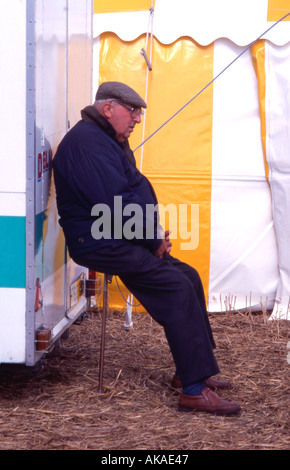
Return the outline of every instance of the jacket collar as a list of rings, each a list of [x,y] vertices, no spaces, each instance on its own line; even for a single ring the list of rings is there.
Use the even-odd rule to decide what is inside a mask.
[[[124,143],[121,143],[116,140],[116,131],[111,125],[98,111],[94,106],[86,106],[81,112],[81,116],[83,121],[97,124],[100,127],[105,131],[107,135],[114,139],[116,143],[120,146],[123,151],[132,165],[136,166],[135,158],[131,149],[129,145],[128,139],[126,139]]]
[[[116,133],[115,129],[114,129],[108,121],[100,114],[94,106],[86,106],[81,112],[81,116],[83,120],[83,121],[88,122],[94,123],[101,127],[109,136],[115,139]]]

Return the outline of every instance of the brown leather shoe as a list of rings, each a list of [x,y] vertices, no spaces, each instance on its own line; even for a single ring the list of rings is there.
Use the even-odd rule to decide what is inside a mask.
[[[171,384],[172,388],[177,389],[182,388],[182,385],[179,377],[175,375],[174,374]]]
[[[233,388],[232,384],[228,381],[224,381],[216,379],[212,377],[208,377],[210,378],[205,379],[205,383],[207,387],[211,389],[211,390],[220,389],[228,390]]]
[[[204,380],[205,384],[205,385],[212,390],[221,389],[228,390],[233,388],[232,384],[231,383],[227,381],[222,381],[211,377]],[[177,388],[182,388],[181,382],[178,376],[174,375],[172,381],[171,386],[174,388],[179,389]]]
[[[196,396],[191,396],[183,394],[180,395],[179,404],[179,411],[186,411],[186,412],[194,410],[198,411],[202,411],[219,415],[228,415],[238,413],[241,409],[239,405],[235,403],[224,400],[219,397],[212,391],[208,388],[205,388],[200,395]]]

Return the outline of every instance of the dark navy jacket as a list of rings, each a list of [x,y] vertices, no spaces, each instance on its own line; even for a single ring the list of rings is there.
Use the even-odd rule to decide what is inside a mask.
[[[83,118],[69,131],[60,143],[53,161],[53,168],[57,199],[57,205],[60,218],[59,222],[64,232],[71,258],[114,244],[121,241],[114,239],[114,196],[122,196],[123,209],[128,204],[138,204],[146,215],[146,205],[157,205],[157,198],[149,181],[136,167],[133,161],[128,159],[131,151],[125,153],[124,149],[114,138],[115,133],[111,125],[91,106],[82,111]],[[92,225],[103,213],[92,215],[92,208],[97,204],[105,204],[110,209],[112,216],[112,226],[111,237],[107,239],[103,238],[97,239],[92,236]],[[138,243],[153,251],[157,249],[162,242],[157,235],[158,228],[157,215],[154,214],[154,235],[146,239],[145,228],[145,218],[143,236],[131,239],[131,243]],[[128,216],[123,219],[123,223],[129,220]]]

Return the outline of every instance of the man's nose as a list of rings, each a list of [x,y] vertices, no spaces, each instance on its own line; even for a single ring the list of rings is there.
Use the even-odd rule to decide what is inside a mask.
[[[133,119],[136,123],[140,123],[141,121],[142,116],[139,114],[137,114],[137,115],[133,117]]]

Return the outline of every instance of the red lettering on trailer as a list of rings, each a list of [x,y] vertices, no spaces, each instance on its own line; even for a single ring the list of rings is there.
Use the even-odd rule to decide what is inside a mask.
[[[44,151],[43,154],[43,171],[44,171],[48,168],[47,155],[47,151]]]
[[[50,150],[46,150],[41,153],[38,154],[37,163],[37,167],[38,181],[40,181],[44,172],[48,171],[50,169],[52,160],[52,153],[51,148]]]
[[[38,179],[40,179],[42,175],[42,155],[40,152],[38,155]]]

